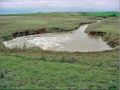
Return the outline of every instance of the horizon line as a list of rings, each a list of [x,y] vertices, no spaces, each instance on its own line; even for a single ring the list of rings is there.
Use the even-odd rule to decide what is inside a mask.
[[[0,13],[0,15],[8,15],[21,14],[27,14],[40,13],[72,13],[76,12],[76,13],[89,12],[118,12],[119,14],[119,11],[48,11],[44,12],[40,11],[42,12],[28,12],[18,13],[20,12],[16,13]]]

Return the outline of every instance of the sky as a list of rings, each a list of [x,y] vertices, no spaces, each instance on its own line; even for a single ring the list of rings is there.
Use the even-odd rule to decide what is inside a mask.
[[[88,12],[93,11],[91,12],[100,11],[119,11],[120,7],[119,9],[119,0],[0,0],[0,14],[5,14],[22,13],[27,13],[44,12]]]

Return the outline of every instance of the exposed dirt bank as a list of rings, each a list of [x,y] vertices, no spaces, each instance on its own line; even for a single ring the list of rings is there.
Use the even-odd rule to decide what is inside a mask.
[[[105,32],[95,31],[86,32],[89,34],[87,35],[93,36],[97,37],[96,36],[102,37],[103,40],[106,41],[109,46],[114,48],[120,45],[120,42],[119,37],[112,38],[109,36],[111,36],[109,32],[109,34]]]

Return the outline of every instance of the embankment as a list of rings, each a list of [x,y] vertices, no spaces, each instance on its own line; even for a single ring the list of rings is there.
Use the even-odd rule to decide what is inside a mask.
[[[90,24],[86,31],[87,34],[88,32],[88,35],[94,36],[98,36],[102,37],[104,41],[107,41],[107,44],[111,46],[112,47],[118,47],[120,44],[120,39],[119,35],[120,37],[119,30],[119,24],[118,26],[119,22],[117,18],[108,18],[101,21],[102,22],[97,22]]]

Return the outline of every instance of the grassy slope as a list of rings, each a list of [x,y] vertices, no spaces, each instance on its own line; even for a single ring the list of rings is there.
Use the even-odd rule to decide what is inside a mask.
[[[120,18],[116,17],[111,17],[113,18],[108,18],[103,20],[103,21],[91,24],[87,29],[86,32],[89,32],[93,31],[97,32],[101,31],[102,32],[106,32],[106,35],[103,36],[104,40],[108,41],[109,44],[113,44],[111,43],[115,44],[113,43],[119,44],[119,34],[120,36],[119,29],[120,29],[119,24],[119,20],[118,19]]]
[[[82,89],[101,89],[114,90],[118,90],[118,84],[119,80],[118,79],[119,72],[118,71],[119,67],[118,65],[119,63],[118,56],[119,58],[118,51],[103,52],[93,53],[68,53],[62,52],[56,53],[58,52],[48,52],[35,50],[19,51],[17,50],[13,51],[5,50],[4,48],[0,50],[0,87],[1,89],[6,88],[24,88],[22,89],[28,88],[32,89],[33,88],[45,88],[54,89],[52,88],[67,89],[73,88]],[[24,29],[29,29],[31,30],[36,28],[47,27],[60,27],[72,29],[78,26],[81,21],[83,22],[88,20],[88,18],[94,18],[94,19],[91,20],[95,20],[96,16],[98,16],[97,14],[93,16],[78,16],[82,14],[76,13],[68,13],[70,14],[61,13],[63,14],[53,13],[49,14],[36,14],[22,15],[0,16],[0,36],[7,35],[11,34],[12,32],[26,30]],[[104,16],[102,12],[101,16]],[[89,14],[91,13],[86,13]]]
[[[88,89],[97,90],[95,89],[117,90],[118,88],[118,78],[119,72],[118,74],[119,65],[118,67],[119,62],[118,57],[118,51],[109,52],[93,53],[64,53],[36,51],[35,52],[31,51],[23,51],[20,52],[14,52],[0,53],[0,87],[3,88],[7,88],[12,89],[16,88],[20,89],[25,89],[31,88],[29,89],[38,88],[45,89],[47,88],[52,89],[56,88],[57,89]]]

